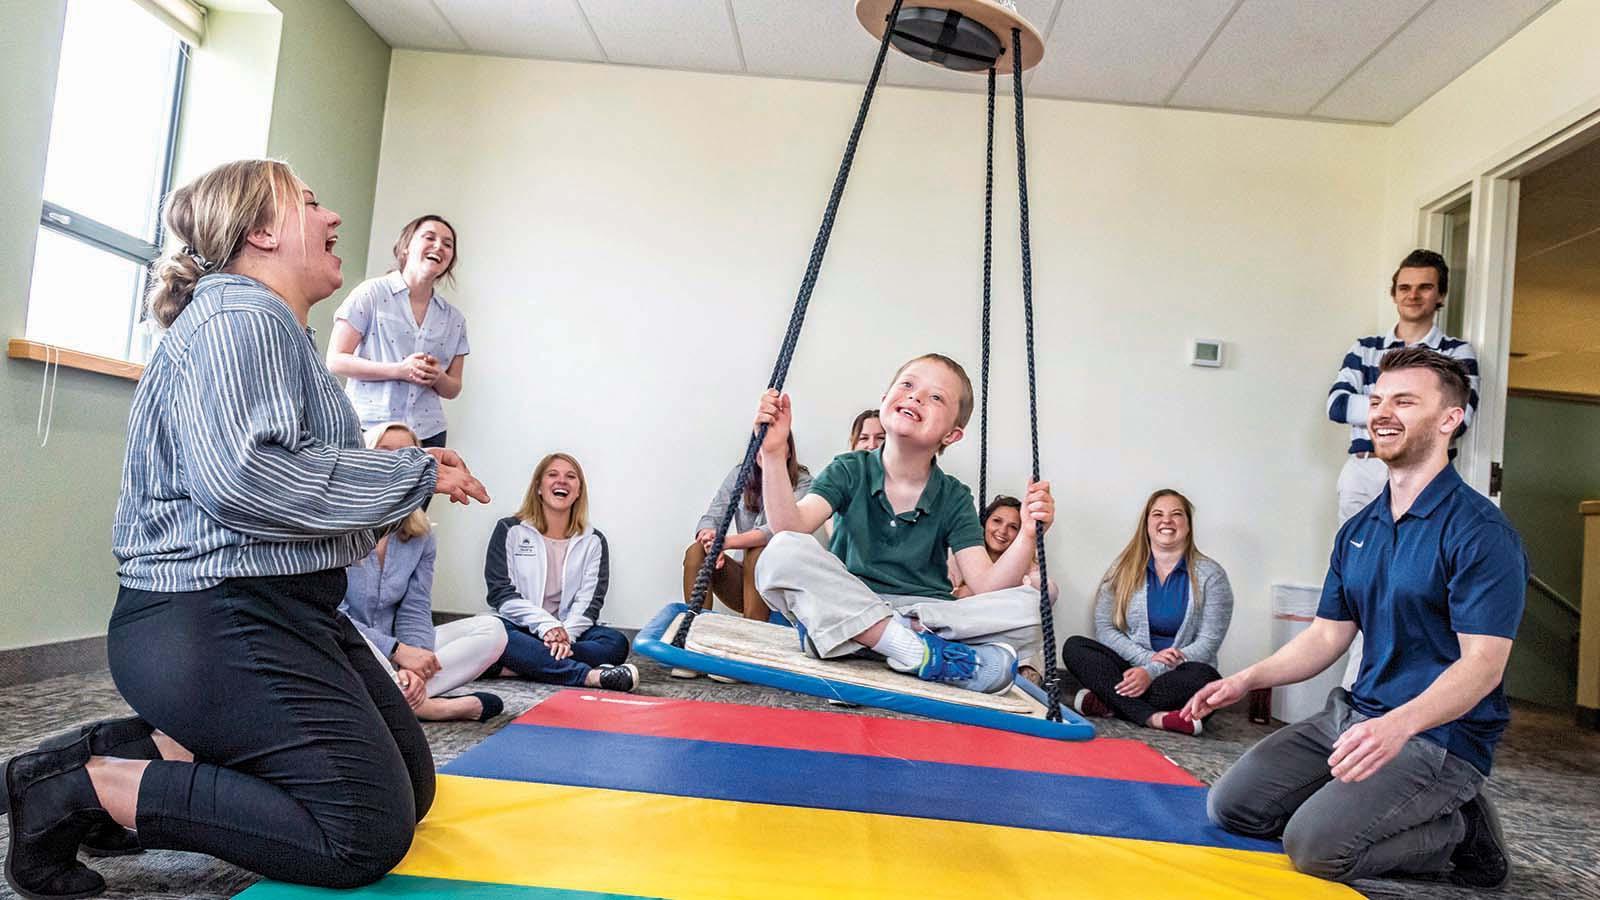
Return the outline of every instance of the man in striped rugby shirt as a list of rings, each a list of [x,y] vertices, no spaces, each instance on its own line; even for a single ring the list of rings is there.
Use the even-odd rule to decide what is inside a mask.
[[[1377,498],[1388,481],[1388,467],[1375,453],[1368,427],[1369,397],[1377,380],[1380,360],[1391,350],[1411,346],[1426,346],[1462,362],[1469,375],[1469,396],[1465,417],[1456,437],[1472,424],[1478,403],[1479,370],[1474,350],[1467,341],[1446,335],[1435,320],[1447,300],[1449,269],[1442,255],[1428,249],[1415,249],[1402,260],[1391,278],[1391,295],[1399,318],[1391,332],[1359,338],[1348,350],[1326,399],[1327,416],[1334,422],[1350,426],[1348,455],[1337,482],[1339,524],[1343,524]],[[1347,689],[1355,681],[1362,654],[1362,638],[1359,633],[1350,649],[1350,659],[1343,684]]]

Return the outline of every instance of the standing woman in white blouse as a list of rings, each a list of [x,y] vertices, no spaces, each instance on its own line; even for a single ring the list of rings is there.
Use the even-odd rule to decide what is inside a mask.
[[[403,228],[394,247],[395,270],[357,285],[336,312],[327,355],[328,370],[347,379],[346,389],[365,429],[387,422],[404,422],[418,437],[423,447],[445,447],[447,426],[440,399],[455,399],[461,392],[465,356],[470,352],[463,314],[435,291],[439,279],[449,279],[457,260],[455,229],[439,215],[429,214],[414,219]]]

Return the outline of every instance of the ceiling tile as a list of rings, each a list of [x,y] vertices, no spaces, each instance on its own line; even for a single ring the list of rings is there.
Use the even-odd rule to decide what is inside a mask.
[[[1337,3],[1296,0],[1245,0],[1172,98],[1172,105],[1292,115],[1307,115],[1311,108],[1423,7],[1427,0],[1341,0]]]
[[[1236,0],[1188,0],[1179,4],[1166,0],[1066,0],[1048,39],[1044,58],[1030,87],[1036,95],[1120,102],[1157,104],[1166,100]]]
[[[596,34],[608,60],[617,63],[706,71],[737,72],[744,68],[730,18],[728,0],[673,0],[669,2],[641,2],[637,0],[578,0]]]
[[[468,49],[429,0],[348,0],[349,4],[389,46],[397,48],[460,51]]]
[[[793,0],[731,0],[750,73],[865,83],[870,73],[878,44],[858,23],[851,3],[797,2]],[[894,51],[886,62],[884,84],[981,92],[987,83],[982,74],[959,73],[912,60]],[[1043,34],[1059,0],[1021,0],[1018,9]]]
[[[1317,116],[1394,123],[1494,49],[1538,13],[1553,4],[1550,0],[1436,0],[1417,18],[1311,112]]]
[[[748,71],[754,74],[864,82],[869,74],[874,56],[874,43],[857,22],[852,9],[842,3],[796,2],[792,0],[731,0]]]
[[[472,51],[509,56],[602,62],[603,57],[576,0],[434,0],[439,9]]]

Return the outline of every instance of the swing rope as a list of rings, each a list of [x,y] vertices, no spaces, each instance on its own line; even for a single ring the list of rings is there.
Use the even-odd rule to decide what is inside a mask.
[[[885,61],[902,1],[896,0],[887,17],[887,24],[822,219],[781,347],[767,386],[782,391],[798,341],[814,286],[817,281],[859,140]],[[751,473],[757,453],[769,428],[763,423],[750,437],[731,496],[733,500],[724,510],[711,547],[698,572],[683,623],[672,638],[672,645],[682,649],[695,617],[703,607],[709,608],[708,595],[713,572],[722,552],[727,530]]]
[[[991,329],[991,271],[992,249],[993,167],[996,72],[992,66],[988,71],[987,84],[987,130],[983,264],[982,281],[980,431],[980,464],[978,502],[980,510],[987,506],[988,413]]]
[[[1020,243],[1021,252],[1032,463],[1032,478],[1036,483],[1040,478],[1040,457],[1038,431],[1037,390],[1034,345],[1034,324],[1024,128],[1023,82],[1021,64],[1021,29],[1011,28],[1013,54],[1017,65],[1012,77],[1015,112],[1016,152],[1018,172]],[[1059,698],[1052,605],[1050,599],[1044,533],[1042,529],[1036,532],[1035,549],[1040,575],[1040,614],[1044,653],[1043,687],[1048,699],[1047,719],[1057,722],[1062,720]]]

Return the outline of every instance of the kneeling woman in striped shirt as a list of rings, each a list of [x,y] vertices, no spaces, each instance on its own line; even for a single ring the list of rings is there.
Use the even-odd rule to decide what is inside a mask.
[[[9,761],[5,771],[10,817],[9,881],[28,897],[89,896],[105,888],[103,879],[76,859],[80,845],[129,853],[143,847],[203,852],[274,879],[331,887],[353,887],[378,879],[402,859],[434,795],[434,766],[427,742],[403,696],[350,621],[337,612],[346,588],[345,567],[368,555],[382,535],[434,493],[488,502],[487,493],[451,450],[367,450],[352,406],[318,354],[306,321],[311,307],[341,287],[340,259],[332,253],[340,221],[283,162],[253,160],[224,164],[173,193],[165,213],[174,249],[157,262],[150,311],[167,330],[135,390],[113,536],[121,586],[107,632],[110,674],[137,717],[87,726]]]
[[[381,539],[371,554],[347,569],[348,585],[341,609],[360,630],[382,663],[395,679],[418,718],[427,721],[465,720],[486,721],[501,713],[504,702],[495,694],[479,691],[463,696],[441,696],[481,676],[503,653],[507,638],[498,618],[491,615],[464,617],[434,627],[431,599],[437,542],[425,512],[414,510],[395,531]],[[422,446],[415,433],[404,423],[392,421],[367,430],[367,445],[383,451]]]
[[[552,453],[539,462],[518,514],[498,521],[487,550],[485,569],[488,603],[501,616],[508,640],[500,672],[548,683],[631,692],[638,682],[638,668],[625,662],[630,648],[626,635],[597,623],[609,584],[609,552],[605,536],[588,523],[587,484],[577,460],[564,453]]]

